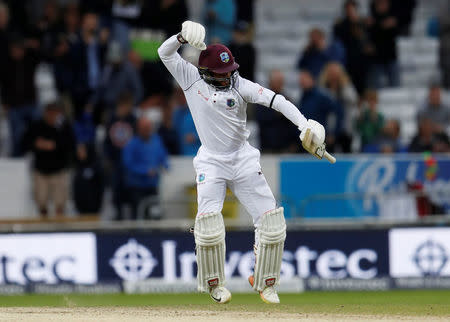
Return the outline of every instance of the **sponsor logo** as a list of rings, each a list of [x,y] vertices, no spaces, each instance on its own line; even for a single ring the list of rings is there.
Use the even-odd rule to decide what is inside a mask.
[[[150,277],[161,277],[167,281],[191,281],[196,279],[196,259],[195,252],[190,248],[195,245],[187,242],[174,239],[156,239],[144,238],[141,240],[130,239],[125,244],[119,247],[113,252],[108,266],[114,268],[114,275],[126,280],[141,280]],[[286,248],[283,255],[281,274],[282,280],[296,277],[305,278],[316,276],[322,278],[342,279],[347,278],[370,279],[379,275],[379,269],[383,270],[379,261],[379,256],[376,250],[363,248],[359,249],[342,249],[328,248],[313,249],[309,246],[301,245],[293,248]],[[255,260],[254,251],[250,249],[243,251],[239,250],[250,248],[250,244],[239,242],[239,236],[235,236],[235,246],[230,245],[225,262],[225,277],[237,276],[246,277],[253,274]],[[272,283],[270,277],[264,283]],[[214,278],[207,281],[212,285]],[[151,247],[147,246],[151,242]]]
[[[214,287],[219,285],[219,279],[217,278],[213,278],[215,279],[211,279],[207,281],[207,282],[210,287]]]
[[[117,275],[124,280],[130,281],[143,280],[149,276],[158,262],[152,255],[151,251],[147,248],[139,243],[134,239],[130,239],[127,243],[119,247],[114,254],[113,258],[110,260],[110,264],[114,269]]]
[[[263,87],[260,87],[258,91],[258,94],[261,95],[262,95],[263,91]]]
[[[268,286],[268,287],[276,285],[275,284],[276,278],[270,278],[265,280],[265,285]]]
[[[442,270],[445,266],[449,258],[446,253],[446,250],[444,246],[438,242],[434,241],[431,239],[426,241],[418,246],[413,257],[413,261],[424,276],[439,276]]]
[[[0,235],[0,284],[12,284],[25,285],[31,283],[41,283],[46,284],[67,283],[92,284],[97,282],[96,241],[95,235],[91,233],[51,233],[47,234],[26,234]]]
[[[205,175],[206,174],[202,173],[198,175],[198,182],[201,183],[205,181]]]
[[[224,52],[220,53],[220,58],[223,63],[225,63],[229,62],[230,58],[227,52]]]
[[[450,247],[450,228],[407,228],[402,229],[392,229],[389,233],[389,253],[390,275],[393,277],[425,277],[450,276]]]

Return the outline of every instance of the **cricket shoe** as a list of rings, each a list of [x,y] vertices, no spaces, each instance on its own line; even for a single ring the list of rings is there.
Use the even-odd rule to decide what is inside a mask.
[[[213,300],[217,303],[221,304],[225,304],[231,301],[232,296],[229,290],[226,288],[222,286],[216,286],[218,287],[211,288],[210,291],[210,295]]]
[[[280,302],[278,295],[274,287],[272,286],[267,286],[264,290],[259,292],[261,298],[265,303],[272,304],[279,304]],[[254,276],[252,275],[250,276],[249,276],[248,280],[251,286],[253,287],[254,283]]]

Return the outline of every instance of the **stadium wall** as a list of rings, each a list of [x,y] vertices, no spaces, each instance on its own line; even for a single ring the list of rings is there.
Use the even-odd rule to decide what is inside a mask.
[[[333,165],[307,156],[265,155],[260,158],[263,172],[277,199],[284,206],[286,218],[343,218],[372,217],[393,220],[413,220],[422,215],[416,206],[415,194],[421,194],[429,198],[429,203],[435,205],[439,214],[450,214],[450,157],[445,155],[406,155],[399,154],[390,156],[372,155],[338,156],[338,162]],[[171,169],[163,174],[160,187],[162,204],[164,209],[164,219],[192,218],[196,212],[195,175],[191,158],[175,157],[170,160]],[[0,163],[0,180],[9,183],[1,188],[0,199],[2,206],[0,210],[0,219],[12,219],[36,217],[31,196],[31,185],[29,171],[29,162],[25,160],[12,160],[2,159]],[[226,217],[236,219],[242,223],[250,224],[250,217],[234,198],[230,198],[224,214]],[[113,209],[108,198],[101,217],[109,218]]]

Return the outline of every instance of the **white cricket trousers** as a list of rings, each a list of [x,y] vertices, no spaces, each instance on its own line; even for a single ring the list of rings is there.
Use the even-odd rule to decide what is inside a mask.
[[[271,190],[262,172],[260,164],[260,151],[254,148],[247,141],[238,151],[227,154],[219,154],[211,152],[202,146],[193,161],[196,175],[198,202],[198,208],[197,215],[205,213],[216,212],[221,212],[226,193],[227,185],[230,189],[252,217],[255,227],[257,227],[259,219],[263,214],[276,208],[276,202]]]

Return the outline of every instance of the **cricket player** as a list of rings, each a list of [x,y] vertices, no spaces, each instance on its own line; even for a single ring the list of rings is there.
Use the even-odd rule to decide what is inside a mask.
[[[286,230],[286,226],[282,207],[277,208],[275,199],[261,170],[260,161],[260,152],[248,143],[249,132],[246,127],[246,109],[248,103],[260,104],[280,112],[297,126],[301,132],[300,138],[308,151],[320,158],[324,155],[325,130],[323,126],[312,120],[306,120],[296,107],[281,95],[239,76],[237,71],[239,66],[229,49],[225,45],[215,44],[207,47],[204,42],[205,30],[201,24],[189,21],[182,23],[182,32],[167,39],[157,50],[162,61],[183,90],[202,144],[193,162],[196,174],[198,201],[198,210],[194,227],[198,273],[198,291],[209,292],[212,299],[218,303],[228,303],[231,299],[231,294],[225,286],[225,228],[223,218],[221,214],[227,185],[252,216],[255,229],[255,252],[256,258],[254,275],[249,277],[249,281],[255,291],[259,292],[262,300],[268,303],[279,303],[279,298],[274,287],[279,283],[280,273]],[[183,59],[177,52],[181,45],[187,43],[200,50],[198,68]]]

